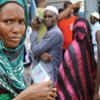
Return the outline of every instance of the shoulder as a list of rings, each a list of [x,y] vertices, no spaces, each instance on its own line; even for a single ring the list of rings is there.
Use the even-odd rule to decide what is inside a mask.
[[[56,34],[61,35],[62,33],[59,27],[58,26],[57,24],[53,30],[55,33]]]
[[[59,25],[55,25],[49,32],[48,30],[48,34],[52,36],[57,37],[61,36],[62,38],[62,33],[58,26]]]
[[[100,30],[100,23],[98,22],[97,22],[93,25],[92,29],[97,30],[95,31]]]

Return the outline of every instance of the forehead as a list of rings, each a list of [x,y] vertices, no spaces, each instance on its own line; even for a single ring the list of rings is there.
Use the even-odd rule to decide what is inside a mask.
[[[1,6],[0,8],[0,12],[5,11],[13,11],[13,9],[16,9],[15,12],[19,10],[23,12],[24,10],[20,5],[14,2],[10,2],[8,3],[7,3]]]
[[[56,15],[53,11],[49,10],[46,10],[44,13],[44,15],[50,15],[55,16]]]
[[[3,15],[8,16],[10,16],[14,14],[19,15],[20,13],[20,16],[24,16],[24,10],[19,4],[10,2],[11,3],[8,3],[0,7],[0,16],[5,16]]]

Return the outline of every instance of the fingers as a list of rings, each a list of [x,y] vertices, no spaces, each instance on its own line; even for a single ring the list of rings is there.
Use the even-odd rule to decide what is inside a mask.
[[[53,59],[52,55],[49,55],[50,61],[54,60]]]
[[[49,60],[49,57],[47,53],[43,53],[41,56],[41,59],[45,62]]]
[[[55,98],[51,97],[47,97],[47,100],[57,100]]]
[[[39,84],[44,86],[45,88],[45,86],[48,87],[54,83],[52,81],[48,81],[46,82],[39,83]]]
[[[50,91],[48,93],[49,96],[54,98],[57,97],[57,93]]]
[[[79,1],[74,4],[79,4],[83,2],[81,1]]]
[[[57,89],[55,88],[50,88],[49,91],[48,95],[55,98],[57,95]]]
[[[78,8],[79,8],[82,2],[83,1],[78,1],[80,2],[77,2],[74,4],[72,6],[73,9]]]
[[[50,88],[50,91],[55,92],[57,92],[57,89],[55,88]]]
[[[53,60],[53,58],[50,54],[46,53],[43,53],[41,56],[41,58],[44,62],[48,62]]]
[[[53,86],[53,82],[51,80],[49,81],[38,83],[35,84],[35,83],[30,86],[31,87],[38,87],[36,86],[40,87],[44,87],[42,88],[46,87],[49,88],[52,84]]]
[[[49,90],[47,100],[55,100],[56,96],[57,98],[57,93],[50,91]]]

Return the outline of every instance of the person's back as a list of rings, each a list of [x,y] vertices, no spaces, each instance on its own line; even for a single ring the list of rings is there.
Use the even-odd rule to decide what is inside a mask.
[[[73,39],[74,39],[66,51],[60,67],[58,75],[57,80],[56,86],[58,91],[58,94],[61,100],[80,100],[92,100],[94,90],[95,82],[96,65],[93,54],[93,51],[91,37],[91,33],[89,25],[85,19],[80,18],[75,21],[73,32]]]
[[[64,39],[63,48],[66,49],[67,49],[69,45],[72,41],[72,30],[74,21],[78,18],[75,16],[70,16],[72,17],[62,19],[62,20],[58,22],[58,25],[61,30],[63,34]]]

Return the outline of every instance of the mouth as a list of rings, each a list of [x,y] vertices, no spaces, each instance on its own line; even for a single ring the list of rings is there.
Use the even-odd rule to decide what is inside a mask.
[[[10,37],[9,40],[15,42],[19,42],[21,39],[21,37]]]
[[[50,26],[50,23],[46,23],[47,26]]]

